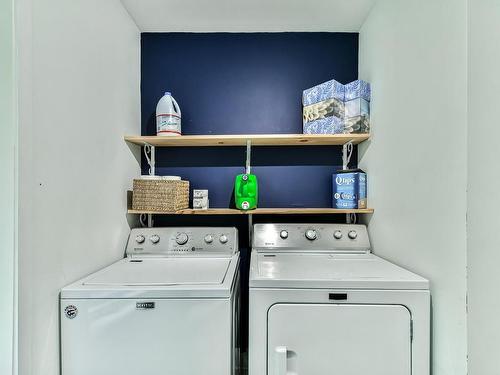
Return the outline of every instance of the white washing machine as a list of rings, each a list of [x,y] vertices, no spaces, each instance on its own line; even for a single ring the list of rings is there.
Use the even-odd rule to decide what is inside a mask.
[[[129,375],[158,375],[162,374],[181,375],[205,374],[210,375],[230,375],[236,373],[239,359],[238,329],[239,303],[239,268],[238,234],[235,228],[206,228],[151,228],[133,229],[130,234],[126,250],[126,258],[62,289],[60,298],[61,324],[62,375],[108,375],[112,374]]]
[[[429,284],[427,280],[372,254],[366,226],[361,225],[339,224],[259,224],[254,226],[254,232],[249,285],[249,375],[366,375],[428,375],[430,343],[430,301]]]

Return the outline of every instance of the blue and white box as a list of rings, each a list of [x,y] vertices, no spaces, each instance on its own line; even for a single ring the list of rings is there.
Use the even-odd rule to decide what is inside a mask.
[[[339,171],[332,176],[333,187],[332,202],[332,207],[340,209],[360,209],[367,208],[367,184],[366,173],[359,169],[351,170]]]
[[[368,82],[361,80],[357,80],[346,85],[345,86],[345,96],[344,103],[345,107],[344,130],[345,133],[369,133],[370,129],[370,111],[371,91],[371,87]]]
[[[307,90],[303,91],[303,130],[304,134],[334,134],[343,133],[345,112],[344,107],[344,85],[334,80],[330,80]]]
[[[370,111],[371,89],[369,82],[358,80],[344,85],[334,79],[313,87],[304,91],[302,95],[303,113],[303,130],[304,134],[328,134],[351,133],[370,133]]]
[[[325,118],[316,120],[311,122],[307,122],[303,124],[303,134],[342,134],[344,130],[344,120],[335,116],[331,116]]]
[[[303,105],[304,107],[321,102],[328,99],[336,99],[342,102],[344,101],[345,93],[345,86],[339,82],[335,80],[331,80],[315,86],[309,89],[303,90]]]
[[[345,95],[344,99],[346,102],[355,99],[361,98],[369,102],[371,101],[371,87],[369,83],[365,81],[361,80],[356,80],[344,86],[345,91]]]

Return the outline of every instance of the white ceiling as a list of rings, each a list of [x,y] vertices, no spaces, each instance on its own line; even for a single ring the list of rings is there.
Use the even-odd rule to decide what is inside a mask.
[[[299,31],[358,32],[376,0],[202,0],[121,0],[123,4],[139,28],[141,32],[264,32]]]

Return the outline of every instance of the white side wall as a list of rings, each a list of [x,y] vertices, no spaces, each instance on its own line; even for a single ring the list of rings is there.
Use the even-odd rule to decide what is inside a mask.
[[[20,112],[20,257],[19,261],[20,273],[20,375],[59,375],[59,318],[58,297],[60,288],[122,257],[129,228],[126,215],[126,190],[130,187],[132,178],[139,174],[138,163],[123,140],[123,134],[137,134],[140,130],[140,36],[137,28],[118,0],[19,0],[20,51],[21,55]]]
[[[16,259],[15,252],[17,230],[16,225],[16,163],[17,141],[17,129],[15,111],[14,70],[14,48],[13,39],[14,35],[13,10],[13,0],[0,1],[0,213],[0,346],[0,374],[12,375],[13,365],[14,343],[14,319],[15,263]]]
[[[377,210],[369,222],[369,229],[376,253],[431,280],[433,322],[432,343],[432,368],[435,375],[466,375],[466,139],[467,135],[466,58],[466,0],[380,0],[367,19],[360,33],[360,78],[370,81],[373,86],[372,116],[373,128],[373,140],[361,148],[360,157],[361,167],[367,171],[369,177],[370,205]]]
[[[498,298],[500,282],[500,220],[498,214],[500,210],[500,198],[499,194],[500,178],[499,170],[500,150],[498,144],[500,133],[500,78],[498,71],[500,64],[500,46],[498,42],[500,19],[500,2],[496,0],[469,0],[469,87],[468,176],[468,320],[469,375],[498,375],[500,371],[500,358],[499,354],[500,340],[500,299]]]

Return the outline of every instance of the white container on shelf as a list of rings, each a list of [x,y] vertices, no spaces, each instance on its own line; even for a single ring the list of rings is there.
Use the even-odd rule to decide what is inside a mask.
[[[172,96],[170,92],[165,92],[164,96],[160,99],[157,105],[156,110],[157,136],[177,136],[181,135],[181,111],[179,106],[175,99]]]

